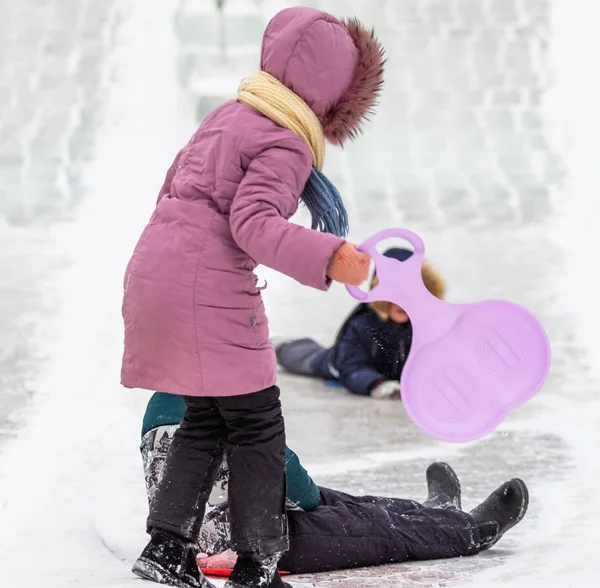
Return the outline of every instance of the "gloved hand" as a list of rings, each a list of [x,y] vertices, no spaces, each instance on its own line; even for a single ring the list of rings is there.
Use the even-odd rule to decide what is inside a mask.
[[[386,380],[378,384],[371,390],[370,394],[372,398],[385,400],[392,399],[400,399],[401,395],[400,382],[395,380],[389,381]]]
[[[330,279],[345,284],[358,286],[368,279],[370,267],[371,259],[368,254],[358,251],[355,245],[346,241],[345,243],[338,248],[330,260],[327,274]]]

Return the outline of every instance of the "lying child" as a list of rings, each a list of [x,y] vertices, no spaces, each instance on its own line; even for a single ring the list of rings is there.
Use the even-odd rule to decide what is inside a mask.
[[[339,380],[350,392],[379,399],[400,398],[400,376],[410,350],[412,335],[412,327],[408,316],[402,308],[390,302],[375,302],[357,306],[340,328],[333,347],[325,348],[312,339],[306,338],[284,342],[275,346],[279,364],[290,373],[313,376],[327,380]],[[425,286],[436,297],[443,298],[445,293],[445,282],[432,266],[425,262],[422,269],[422,275]],[[402,262],[412,255],[411,251],[400,248],[391,248],[383,254]],[[379,282],[375,274],[371,284],[372,289]]]
[[[290,547],[280,561],[280,569],[294,573],[314,573],[339,569],[369,566],[406,561],[456,557],[475,554],[492,546],[525,516],[528,505],[528,491],[523,481],[515,478],[503,484],[470,513],[462,511],[460,483],[450,465],[437,462],[429,466],[426,473],[428,496],[422,504],[408,499],[371,496],[355,497],[339,491],[317,486],[291,450],[286,449],[287,500]],[[185,411],[185,405],[178,396],[157,393],[150,399],[143,423],[142,453],[148,498],[151,502],[164,467],[166,454]],[[228,496],[229,469],[225,458],[221,466],[209,500],[198,540],[199,555],[198,561],[202,567],[232,568],[237,557],[231,548]]]

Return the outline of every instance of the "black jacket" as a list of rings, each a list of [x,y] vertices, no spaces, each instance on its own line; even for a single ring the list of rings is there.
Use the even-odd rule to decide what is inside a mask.
[[[341,327],[334,344],[331,364],[338,373],[340,382],[353,393],[364,395],[368,395],[370,386],[377,380],[399,380],[401,373],[409,354],[412,338],[412,327],[409,321],[403,324],[382,320],[375,310],[362,303],[354,310]]]

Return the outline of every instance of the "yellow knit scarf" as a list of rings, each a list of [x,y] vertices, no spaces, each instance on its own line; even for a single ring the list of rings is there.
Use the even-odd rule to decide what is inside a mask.
[[[324,163],[325,141],[323,129],[319,119],[303,100],[274,77],[266,72],[261,71],[248,78],[242,80],[238,90],[237,101],[253,108],[280,126],[293,132],[302,138],[311,150],[313,167],[321,171]]]

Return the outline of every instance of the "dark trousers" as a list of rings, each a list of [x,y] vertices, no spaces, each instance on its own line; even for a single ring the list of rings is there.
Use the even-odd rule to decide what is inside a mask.
[[[287,534],[285,464],[285,435],[278,388],[274,387],[251,394],[229,397],[184,397],[186,412],[169,448],[163,474],[150,507],[148,529],[157,528],[178,534],[194,542],[197,540],[207,501],[214,483],[224,450],[227,446],[230,477],[228,490],[233,550],[240,554],[255,554],[262,557],[285,551],[289,545]]]
[[[408,560],[422,560],[454,557],[476,554],[479,550],[479,532],[472,516],[456,509],[425,508],[419,503],[410,500],[369,496],[357,497],[321,487],[321,505],[313,511],[289,511],[290,550],[280,559],[279,568],[296,574],[318,572],[402,562]]]

